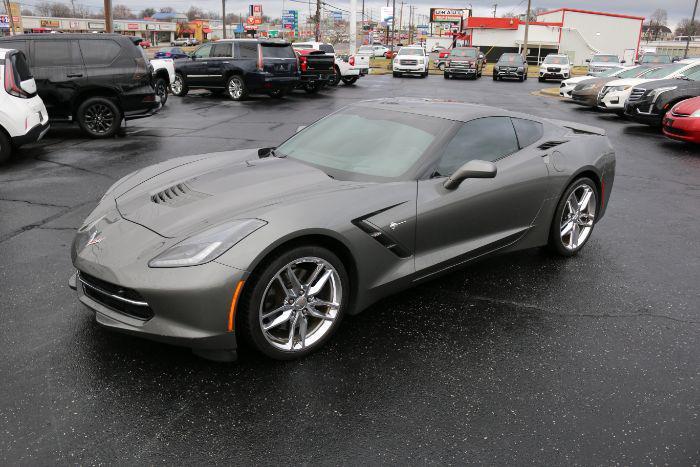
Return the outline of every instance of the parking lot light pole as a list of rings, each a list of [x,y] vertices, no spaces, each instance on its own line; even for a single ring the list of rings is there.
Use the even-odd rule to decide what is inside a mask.
[[[528,37],[529,27],[529,19],[531,8],[531,0],[528,0],[528,2],[525,21],[525,25],[523,45],[524,60],[526,64],[527,62]]]
[[[112,0],[104,0],[104,10],[105,28],[105,32],[109,33],[113,32],[112,9]]]
[[[227,38],[226,27],[226,14],[225,1],[227,0],[222,0],[222,38],[225,39]]]
[[[698,0],[695,1],[695,2],[691,20],[690,25],[690,29],[687,33],[686,47],[684,53],[684,59],[688,57],[689,46],[691,39],[692,35],[694,35],[695,31],[695,18],[698,4]]]

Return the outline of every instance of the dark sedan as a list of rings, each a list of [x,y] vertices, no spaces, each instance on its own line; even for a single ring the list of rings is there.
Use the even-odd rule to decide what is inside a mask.
[[[155,54],[154,58],[158,59],[165,58],[176,59],[183,58],[187,58],[190,56],[179,47],[167,47],[159,49]]]
[[[644,83],[633,88],[625,106],[625,115],[638,122],[660,127],[664,117],[676,103],[692,97],[700,96],[700,64],[693,71],[680,78],[661,80]]]

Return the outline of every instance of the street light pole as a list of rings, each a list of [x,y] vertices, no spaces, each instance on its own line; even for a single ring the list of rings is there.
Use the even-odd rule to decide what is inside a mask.
[[[698,0],[695,0],[695,2],[691,20],[690,25],[690,30],[688,31],[688,35],[684,54],[684,58],[687,58],[688,53],[689,49],[689,46],[692,35],[694,35],[695,31],[695,18],[697,10],[698,2]]]
[[[227,38],[226,27],[226,14],[225,1],[227,0],[222,0],[222,38],[225,39]]]
[[[350,37],[349,51],[350,55],[354,55],[356,51],[357,39],[357,32],[356,9],[357,5],[356,4],[357,0],[350,0],[350,5],[349,22],[350,22],[349,29],[349,39]]]

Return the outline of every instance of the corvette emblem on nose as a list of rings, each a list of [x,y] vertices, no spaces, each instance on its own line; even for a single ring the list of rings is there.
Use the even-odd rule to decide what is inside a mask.
[[[94,231],[87,243],[87,246],[94,245],[100,243],[103,239],[104,241],[104,237],[100,235],[98,231]]]

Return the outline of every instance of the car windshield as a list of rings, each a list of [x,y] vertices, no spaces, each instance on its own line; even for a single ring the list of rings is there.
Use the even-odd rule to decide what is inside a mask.
[[[686,74],[685,73],[685,78],[695,81],[700,81],[700,68],[695,68],[697,69],[693,72]]]
[[[262,44],[262,53],[263,57],[268,58],[297,58],[291,46],[286,45],[282,45]]]
[[[417,48],[403,48],[399,50],[398,55],[424,55],[423,49]]]
[[[619,62],[619,58],[615,55],[594,55],[592,59],[591,58],[591,62],[599,62],[612,63]]]
[[[342,179],[383,181],[404,179],[433,143],[440,140],[453,126],[448,120],[405,113],[357,106],[351,106],[322,119],[292,137],[277,148],[275,152],[278,157],[288,157],[317,167],[333,177]]]
[[[467,48],[463,49],[453,49],[450,54],[451,56],[460,57],[475,58],[477,57],[477,53],[476,49],[470,49]]]
[[[668,76],[672,74],[685,67],[685,64],[673,64],[675,65],[670,65],[658,68],[644,75],[644,79],[650,79],[663,78]]]
[[[621,68],[617,67],[614,67],[607,70],[600,72],[599,72],[595,75],[598,77],[604,77],[619,76],[620,73],[621,75]]]
[[[373,47],[371,46],[362,46],[361,48],[360,46],[359,52],[371,52],[373,51]]]
[[[499,58],[498,63],[522,63],[523,61],[522,56],[519,54],[511,53],[513,54],[504,54]]]
[[[664,64],[668,64],[672,63],[671,57],[667,55],[644,55],[640,61],[640,63]]]
[[[558,56],[547,56],[544,61],[543,63],[548,64],[568,64],[568,57]]]
[[[313,49],[313,46],[309,44],[292,44],[293,48],[298,49]]]

